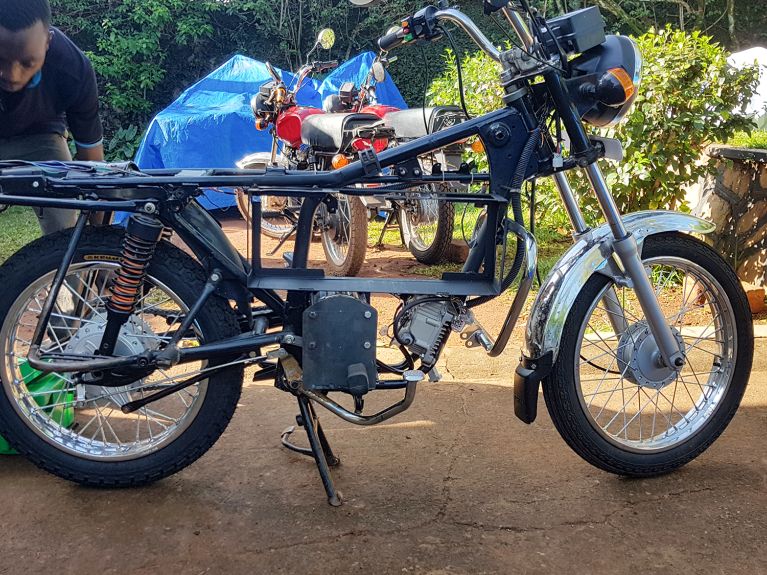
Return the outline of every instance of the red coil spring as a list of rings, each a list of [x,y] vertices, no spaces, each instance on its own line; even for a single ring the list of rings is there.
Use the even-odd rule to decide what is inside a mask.
[[[112,294],[106,305],[109,310],[116,313],[129,314],[133,313],[135,306],[139,299],[146,271],[153,254],[156,243],[144,240],[126,233],[123,241],[120,268],[115,274],[115,278],[110,288]]]

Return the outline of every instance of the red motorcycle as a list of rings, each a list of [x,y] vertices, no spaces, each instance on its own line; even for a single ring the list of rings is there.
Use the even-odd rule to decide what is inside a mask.
[[[296,84],[291,88],[286,85],[278,71],[270,63],[265,64],[273,80],[263,85],[251,102],[258,130],[271,130],[273,141],[271,154],[258,153],[250,155],[238,162],[238,168],[256,169],[268,166],[282,166],[289,169],[326,171],[346,165],[348,159],[370,148],[378,153],[386,148],[393,133],[377,115],[362,113],[327,113],[318,108],[298,105],[296,96],[307,76],[328,71],[338,66],[338,61],[316,61],[300,67]],[[314,219],[314,232],[320,235],[330,274],[340,276],[352,276],[358,273],[364,261],[367,244],[367,211],[360,198],[333,193],[317,209]],[[261,232],[280,240],[274,252],[296,231],[302,199],[288,196],[262,195]],[[328,49],[334,44],[335,34],[331,29],[323,29],[309,55],[319,46]],[[250,212],[247,195],[243,189],[238,194],[238,207],[250,225]]]
[[[407,191],[401,199],[383,201],[371,196],[362,199],[366,206],[375,213],[386,212],[386,219],[376,246],[381,247],[386,230],[397,225],[403,243],[420,262],[433,265],[444,260],[453,236],[455,212],[453,203],[436,199],[438,193],[452,190],[465,191],[465,184],[445,183],[423,185]],[[457,106],[442,106],[402,110],[398,108],[378,103],[375,84],[383,82],[386,76],[385,66],[397,59],[381,54],[373,63],[365,81],[358,89],[353,82],[342,83],[338,94],[327,97],[322,108],[330,112],[348,111],[374,115],[384,120],[384,124],[394,131],[394,138],[390,145],[401,144],[464,121],[467,117]],[[439,173],[444,170],[457,171],[461,169],[463,148],[460,144],[455,144],[418,158],[424,173]]]

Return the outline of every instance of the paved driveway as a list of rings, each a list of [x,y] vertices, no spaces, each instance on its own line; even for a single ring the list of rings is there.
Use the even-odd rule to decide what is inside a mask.
[[[313,462],[279,448],[278,434],[291,422],[295,411],[289,397],[266,386],[247,386],[237,416],[222,440],[202,459],[184,472],[147,488],[120,491],[84,489],[42,473],[20,458],[0,458],[0,573],[549,573],[764,573],[767,565],[767,340],[758,340],[756,368],[741,412],[718,442],[700,458],[675,474],[651,480],[626,480],[598,471],[577,458],[560,439],[545,413],[529,428],[513,417],[512,389],[500,385],[450,382],[424,386],[413,408],[389,424],[369,429],[356,428],[325,415],[326,429],[344,463],[334,475],[347,503],[338,510],[327,506]]]

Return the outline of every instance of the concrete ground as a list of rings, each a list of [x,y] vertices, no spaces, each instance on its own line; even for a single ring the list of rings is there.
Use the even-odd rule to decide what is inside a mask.
[[[512,390],[507,384],[516,358],[508,351],[506,371],[495,368],[483,383],[464,383],[483,362],[478,352],[448,350],[450,373],[443,384],[424,384],[411,410],[376,428],[356,428],[325,414],[323,418],[330,438],[344,463],[333,474],[347,502],[340,508],[328,507],[313,461],[280,448],[279,433],[292,422],[295,410],[289,397],[267,386],[248,384],[230,428],[210,452],[189,469],[149,487],[130,490],[98,490],[82,488],[45,474],[17,456],[0,458],[0,573],[422,573],[426,574],[479,573],[765,573],[767,569],[767,339],[757,343],[756,364],[743,406],[726,433],[702,456],[674,474],[650,480],[625,480],[594,469],[574,455],[559,437],[543,409],[538,421],[529,428],[514,418]]]

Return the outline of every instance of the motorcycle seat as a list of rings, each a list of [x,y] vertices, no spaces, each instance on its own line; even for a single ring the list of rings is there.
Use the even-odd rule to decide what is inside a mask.
[[[304,119],[301,128],[301,135],[303,143],[322,153],[337,153],[347,148],[354,135],[355,129],[380,122],[380,118],[372,114],[352,113],[327,113],[325,114],[315,114]]]
[[[385,125],[394,129],[397,139],[406,139],[417,138],[440,130],[465,121],[466,117],[462,110],[456,106],[438,106],[425,108],[414,108],[389,113],[384,116]]]

